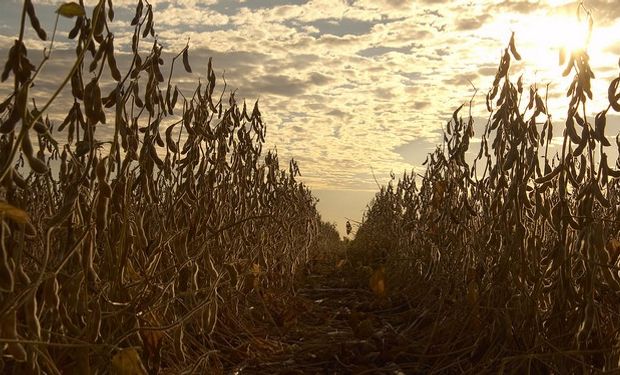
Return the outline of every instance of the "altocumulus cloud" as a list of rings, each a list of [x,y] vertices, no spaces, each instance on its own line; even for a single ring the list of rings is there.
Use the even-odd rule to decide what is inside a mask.
[[[212,56],[218,77],[225,76],[228,88],[235,91],[238,99],[259,100],[268,128],[270,146],[276,145],[282,158],[294,157],[299,160],[304,179],[313,190],[376,190],[373,172],[380,182],[386,182],[390,172],[419,167],[427,152],[440,142],[440,129],[456,107],[468,101],[473,93],[472,84],[480,90],[473,108],[484,118],[484,93],[490,84],[501,52],[514,30],[517,34],[517,45],[526,62],[516,65],[515,75],[523,73],[528,84],[556,81],[559,74],[556,45],[541,46],[541,37],[529,30],[544,30],[544,17],[562,13],[574,14],[575,3],[566,1],[532,2],[524,0],[497,1],[377,0],[258,0],[254,1],[222,0],[151,0],[156,12],[155,26],[159,42],[164,46],[167,58],[182,49],[189,37],[193,75],[180,74],[176,82],[187,91],[206,75],[206,60]],[[587,2],[593,9],[598,26],[611,37],[593,57],[595,72],[601,72],[594,94],[602,98],[608,78],[618,73],[603,67],[616,66],[619,34],[607,32],[619,26],[620,9],[615,0],[594,0]],[[129,25],[136,2],[132,0],[113,0],[117,16],[112,25],[120,55],[128,51],[132,31]],[[5,57],[14,39],[21,1],[5,0],[0,3],[0,56]],[[64,37],[73,23],[62,19],[55,54],[60,62],[70,58],[73,43]],[[35,0],[37,11],[46,30],[52,32],[56,0]],[[49,64],[42,74],[40,93],[42,97],[62,75],[64,64]],[[36,41],[34,33],[28,32],[27,44],[36,60],[45,44]],[[565,86],[562,82],[550,88],[551,99],[561,103]],[[539,65],[541,53],[551,63]],[[95,1],[85,0],[89,13]],[[5,84],[0,87],[3,93],[11,88]]]

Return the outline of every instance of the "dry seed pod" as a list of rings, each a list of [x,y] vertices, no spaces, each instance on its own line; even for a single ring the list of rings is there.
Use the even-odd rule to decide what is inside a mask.
[[[176,85],[175,85],[170,106],[170,113],[172,114],[174,108],[178,99],[179,92]]]
[[[93,14],[92,18],[94,23],[93,30],[93,37],[100,37],[104,30],[105,22],[105,3],[101,2],[97,4],[93,10]],[[96,19],[95,17],[96,14]]]
[[[114,36],[112,35],[108,38],[107,49],[107,59],[108,63],[112,76],[116,81],[120,81],[122,77],[120,72],[117,66],[117,64],[116,60],[114,56],[114,44],[113,46]]]
[[[0,239],[0,291],[9,293],[13,292],[14,288],[14,278],[13,271],[9,264],[7,250],[6,246],[4,242],[4,232]],[[0,230],[5,231],[3,224]]]
[[[574,151],[572,156],[577,157],[581,155],[587,145],[588,145],[589,137],[588,127],[586,126],[585,125],[582,132],[581,141],[576,149]]]
[[[33,333],[37,339],[41,339],[41,324],[37,316],[38,304],[36,292],[33,292],[30,299],[26,300],[24,307],[24,313],[26,320],[27,325],[29,329],[29,332]]]
[[[106,167],[106,163],[107,157],[105,157],[97,162],[96,169],[96,175],[99,182],[102,182],[106,180],[106,172],[107,174]]]
[[[33,124],[33,129],[38,133],[42,135],[47,133],[48,132],[48,128],[47,127],[40,119]]]
[[[234,289],[237,285],[239,277],[238,272],[235,266],[231,264],[225,264],[225,267],[229,275],[231,285]]]
[[[69,40],[70,39],[74,39],[77,35],[80,30],[81,30],[83,23],[84,18],[82,16],[78,16],[76,19],[76,21],[73,28],[70,31],[68,35]]]
[[[17,48],[17,44],[10,48],[9,53],[9,57],[6,63],[5,64],[1,77],[1,82],[3,82],[7,80],[9,75],[11,71],[13,71],[15,67],[18,63]]]
[[[145,38],[148,36],[149,32],[153,33],[152,29],[153,23],[153,18],[152,7],[149,3],[149,5],[147,5],[147,19],[142,33],[142,37]]]
[[[130,78],[135,79],[137,76],[138,78],[139,73],[141,70],[142,63],[140,55],[136,54],[135,57],[135,64],[133,69],[130,75]],[[134,81],[135,84],[137,84],[137,81]],[[135,34],[134,37],[135,38],[136,38]]]
[[[172,89],[170,84],[168,84],[167,87],[165,96],[165,100],[166,108],[170,108],[171,91]]]
[[[612,145],[610,143],[605,136],[606,118],[606,110],[598,113],[595,117],[595,134],[596,138],[600,141],[603,146],[608,147]]]
[[[509,43],[509,47],[512,54],[515,58],[517,61],[521,60],[521,56],[520,55],[517,51],[515,45],[515,37],[514,39],[515,33],[513,32]]]
[[[94,72],[97,68],[97,66],[99,62],[102,58],[104,54],[107,50],[107,39],[100,44],[92,61],[90,65],[89,66],[89,72]]]
[[[158,64],[154,62],[153,65],[153,70],[155,74],[155,79],[156,77],[157,82],[164,82],[164,78],[162,73]],[[162,107],[164,107],[163,103],[163,99],[159,101],[162,103]]]
[[[184,67],[187,73],[192,73],[192,70],[190,65],[189,64],[188,47],[186,47],[183,52],[182,57]]]
[[[85,91],[84,98],[85,109],[85,113],[88,119],[94,124],[98,121],[104,124],[106,123],[105,113],[103,109],[101,97],[101,93],[97,78],[95,76],[87,85],[84,90]]]
[[[71,78],[71,82],[72,96],[77,99],[82,100],[84,99],[83,80],[82,82],[81,70],[77,69],[75,73],[73,74]]]
[[[185,347],[183,342],[184,340],[184,332],[183,325],[180,325],[173,329],[174,350],[176,357],[181,361],[185,361],[186,357],[185,351]]]
[[[17,123],[22,117],[26,110],[29,89],[29,85],[24,85],[18,94],[15,100],[15,103],[11,112],[7,119],[4,121],[0,127],[0,133],[5,134],[12,132],[14,130]]]
[[[89,309],[90,313],[88,315],[88,327],[86,333],[87,340],[90,342],[94,342],[98,339],[100,335],[102,319],[101,318],[101,307],[98,299],[93,299],[89,304]]]
[[[15,128],[20,118],[20,115],[15,106],[10,113],[10,114],[6,119],[0,126],[0,133],[3,134],[7,134],[13,131]]]
[[[599,186],[596,182],[593,182],[591,186],[592,191],[596,199],[603,207],[607,208],[611,207],[611,204],[607,198],[603,195],[601,190]]]
[[[99,233],[102,233],[106,229],[108,221],[107,218],[108,208],[108,204],[109,198],[101,194],[97,200],[96,211],[96,226]],[[109,190],[109,185],[105,184],[107,185]]]
[[[108,8],[108,17],[110,21],[113,21],[114,17],[114,12],[113,7],[112,0],[107,0]]]
[[[107,97],[103,98],[102,99],[105,108],[110,108],[117,104],[117,90],[116,88],[111,91]]]
[[[571,53],[569,60],[565,69],[562,74],[563,77],[565,77],[569,75],[572,70],[575,61],[574,57],[574,53]]]
[[[142,15],[143,8],[143,4],[142,0],[139,0],[139,1],[136,7],[136,12],[134,17],[131,22],[132,27],[133,26],[137,25]]]
[[[73,212],[75,200],[75,198],[66,201],[61,208],[57,211],[55,215],[51,217],[47,220],[49,226],[54,226],[62,224],[69,216]]]
[[[0,331],[3,337],[10,339],[18,339],[17,328],[17,314],[15,310],[12,310],[5,314],[0,321]],[[2,355],[12,357],[14,361],[18,362],[22,362],[26,361],[27,357],[27,353],[23,347],[20,343],[8,343]]]
[[[31,0],[27,0],[25,1],[26,11],[27,13],[31,22],[31,24],[33,28],[36,32],[38,36],[41,40],[45,41],[47,38],[46,32],[41,28],[40,22],[36,16],[35,10]]]
[[[217,301],[217,297],[214,297],[214,300],[207,304],[203,309],[201,317],[202,323],[202,333],[208,335],[212,334],[215,328],[217,322],[218,306]]]
[[[155,129],[154,139],[156,143],[159,147],[164,147],[165,145],[164,141],[163,140],[160,135],[158,127]]]
[[[583,318],[580,325],[578,330],[577,337],[580,340],[585,340],[589,337],[594,324],[595,312],[593,304],[589,300],[585,306]]]
[[[144,105],[144,104],[141,99],[139,93],[139,89],[138,84],[136,81],[134,84],[134,100],[135,104],[138,108],[142,108]]]
[[[36,157],[32,156],[27,158],[29,164],[31,168],[35,173],[40,174],[44,174],[48,172],[49,170],[48,166],[43,161]]]
[[[86,237],[83,244],[82,249],[82,266],[84,274],[86,277],[89,285],[93,285],[98,278],[94,265],[94,241],[92,237],[92,233],[89,233]]]
[[[177,124],[173,124],[167,128],[165,132],[166,144],[168,148],[171,152],[175,154],[178,153],[178,148],[176,144],[172,138],[172,131],[174,127]]]
[[[558,165],[554,170],[542,177],[535,179],[536,184],[543,184],[547,182],[552,180],[555,176],[557,176],[562,169],[562,165]]]
[[[101,181],[100,183],[99,181],[99,191],[101,196],[107,198],[111,198],[112,194],[112,190],[109,184],[105,181]]]
[[[56,276],[53,275],[44,281],[43,288],[43,294],[45,303],[48,307],[57,311],[59,307],[60,303],[59,290],[59,284]]]
[[[137,226],[138,234],[141,241],[144,247],[146,247],[148,243],[148,239],[146,234],[145,225],[145,220],[146,212],[143,212],[140,216],[140,220]]]
[[[608,99],[611,106],[616,112],[620,112],[620,104],[619,100],[620,98],[620,94],[617,95],[616,92],[620,83],[620,77],[613,79],[610,85],[608,91]]]
[[[587,164],[586,159],[584,155],[581,155],[579,165],[580,168],[579,173],[577,177],[577,180],[580,184],[584,180],[587,169]]]
[[[153,144],[150,145],[146,147],[148,147],[149,156],[155,163],[159,168],[162,168],[164,163],[163,162],[159,157]]]
[[[566,122],[566,127],[567,133],[569,136],[572,142],[576,144],[580,144],[581,142],[581,138],[577,133],[576,131],[574,122],[573,117],[568,117],[567,121]]]

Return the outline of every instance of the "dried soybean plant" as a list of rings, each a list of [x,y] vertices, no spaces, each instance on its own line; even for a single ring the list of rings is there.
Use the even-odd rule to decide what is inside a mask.
[[[250,305],[259,300],[263,288],[289,289],[296,268],[307,260],[320,223],[310,191],[295,178],[299,171],[294,161],[283,171],[275,152],[262,152],[266,132],[257,103],[252,109],[238,103],[233,93],[225,100],[226,87],[216,93],[216,76],[209,59],[206,80],[187,96],[172,82],[173,68],[180,59],[186,71],[191,72],[187,45],[172,61],[169,77],[163,77],[163,49],[154,36],[154,11],[150,3],[139,0],[132,22],[131,65],[123,74],[117,66],[112,25],[114,14],[112,0],[100,0],[88,16],[82,3],[66,3],[58,8],[58,16],[71,17],[76,23],[68,35],[75,45],[75,59],[69,73],[42,107],[31,101],[29,91],[50,56],[53,41],[38,66],[33,64],[23,37],[28,20],[41,40],[48,39],[38,20],[31,0],[25,0],[19,35],[9,53],[1,80],[13,80],[12,92],[0,105],[1,254],[0,265],[0,366],[5,373],[86,373],[114,370],[120,373],[151,373],[192,362],[194,372],[223,367],[216,354],[240,343],[242,334],[249,336]],[[67,109],[56,105],[66,85],[74,101]],[[52,107],[55,112],[66,111],[66,119],[56,126],[47,118]],[[148,53],[141,53],[144,45],[152,45]],[[113,87],[103,94],[102,87]]]
[[[418,187],[413,172],[381,189],[370,206],[352,248],[367,258],[380,260],[392,276],[391,285],[398,286],[415,308],[418,318],[405,329],[411,338],[412,355],[425,372],[438,371],[568,373],[618,371],[620,364],[620,317],[617,310],[620,302],[619,242],[620,162],[611,167],[605,150],[612,146],[604,133],[608,111],[620,111],[619,75],[609,86],[609,106],[592,118],[588,116],[588,101],[592,98],[591,81],[594,77],[586,50],[573,51],[569,57],[562,55],[565,76],[574,75],[567,93],[569,100],[562,146],[558,156],[548,154],[554,128],[545,98],[536,84],[526,89],[520,77],[515,84],[510,75],[510,61],[522,59],[516,50],[514,33],[502,56],[494,82],[486,97],[489,119],[481,136],[481,148],[472,163],[466,160],[474,123],[471,113],[465,121],[456,110],[444,133],[444,144],[426,159],[427,169]],[[586,11],[591,26],[592,16]]]

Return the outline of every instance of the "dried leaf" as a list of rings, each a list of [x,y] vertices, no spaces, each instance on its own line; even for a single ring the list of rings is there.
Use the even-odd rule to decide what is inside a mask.
[[[112,361],[112,367],[115,374],[120,375],[146,375],[147,372],[144,366],[136,349],[134,348],[126,348],[121,350],[113,356]]]
[[[384,298],[386,294],[385,277],[385,266],[379,266],[373,273],[369,280],[369,284],[370,288],[373,292],[378,298]]]
[[[70,18],[80,16],[85,16],[85,11],[83,7],[79,4],[75,2],[66,2],[59,6],[55,12],[65,17]]]
[[[29,215],[25,211],[13,206],[5,201],[0,201],[0,214],[9,219],[17,223],[22,224],[27,224],[30,220]]]

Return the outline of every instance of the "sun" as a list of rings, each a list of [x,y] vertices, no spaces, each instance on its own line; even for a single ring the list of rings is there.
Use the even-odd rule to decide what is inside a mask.
[[[560,50],[564,53],[566,57],[577,51],[587,51],[590,56],[594,55],[598,56],[605,47],[606,40],[600,38],[600,33],[591,31],[590,18],[583,11],[579,19],[575,14],[540,12],[526,16],[511,14],[499,15],[485,30],[488,36],[494,37],[503,36],[507,39],[513,31],[516,36],[517,48],[521,51],[523,56],[529,56],[527,64],[540,74],[544,71],[553,72],[563,68],[558,65]]]
[[[578,20],[575,16],[561,16],[550,16],[543,20],[540,33],[541,42],[543,42],[552,48],[565,50],[568,56],[573,52],[587,50],[591,40],[591,30],[587,19]]]

